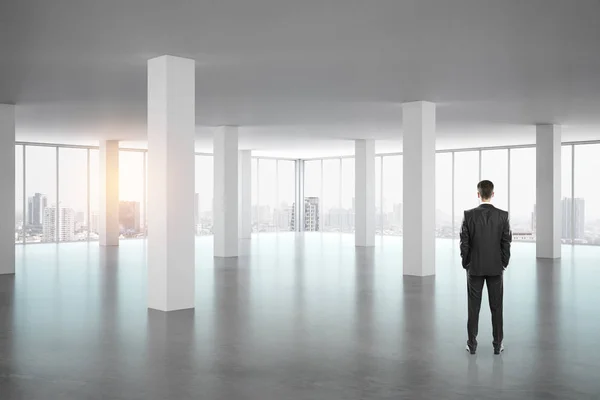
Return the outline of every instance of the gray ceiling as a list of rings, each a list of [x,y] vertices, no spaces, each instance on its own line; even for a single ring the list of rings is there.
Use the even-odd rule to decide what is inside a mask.
[[[199,142],[211,133],[207,127],[228,124],[241,125],[244,146],[260,149],[276,142],[284,145],[300,138],[328,139],[370,137],[395,141],[401,140],[400,102],[425,99],[438,103],[439,138],[446,145],[484,144],[491,141],[532,142],[530,124],[538,122],[564,123],[566,135],[572,139],[600,137],[600,1],[594,0],[292,0],[92,0],[5,0],[0,4],[0,102],[17,103],[18,138],[47,141],[108,138],[140,141],[145,139],[146,59],[167,53],[197,59],[197,118]]]

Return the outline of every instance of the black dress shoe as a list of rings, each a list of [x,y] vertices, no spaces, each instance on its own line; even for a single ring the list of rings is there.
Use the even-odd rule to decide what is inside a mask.
[[[467,351],[471,354],[473,355],[476,354],[476,347],[473,347],[467,344],[466,347],[466,351]]]
[[[501,354],[504,350],[504,346],[502,344],[499,346],[495,346],[494,349],[494,354],[497,355]]]

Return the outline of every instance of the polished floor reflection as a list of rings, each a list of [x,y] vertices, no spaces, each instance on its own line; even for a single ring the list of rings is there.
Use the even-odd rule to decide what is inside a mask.
[[[512,263],[505,277],[505,354],[493,356],[489,310],[482,306],[478,354],[472,357],[463,350],[466,338],[466,278],[460,266],[456,241],[437,241],[437,277],[426,279],[402,277],[401,238],[378,238],[375,249],[355,250],[351,234],[262,234],[245,243],[240,259],[213,260],[211,238],[197,239],[197,309],[166,314],[146,310],[145,240],[123,241],[119,249],[100,249],[96,243],[17,246],[17,277],[0,276],[0,400],[31,399],[275,399],[585,399],[600,398],[600,247],[564,247],[562,261],[536,261],[533,244],[514,244]]]

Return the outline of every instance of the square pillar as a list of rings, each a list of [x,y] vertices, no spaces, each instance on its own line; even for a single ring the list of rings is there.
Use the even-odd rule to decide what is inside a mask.
[[[164,311],[170,311],[195,308],[195,215],[194,211],[195,189],[195,60],[169,56],[162,56],[148,61],[148,291],[148,308]]]
[[[375,238],[375,144],[374,140],[355,140],[355,246],[366,247],[374,246]]]
[[[216,129],[214,137],[214,250],[214,257],[238,257],[238,252],[238,167],[238,127],[227,126]]]
[[[561,222],[562,218],[561,209],[561,127],[557,125],[536,125],[536,254],[538,258],[556,259],[561,257]]]
[[[239,239],[250,239],[252,231],[251,218],[251,202],[252,200],[251,195],[252,191],[251,184],[252,179],[251,170],[251,150],[243,150],[239,152],[239,183],[238,188],[239,200],[238,207],[239,211],[238,215],[239,221]]]
[[[11,105],[0,104],[0,274],[15,274],[15,212],[16,208],[15,199],[16,194],[15,191],[16,184],[15,179],[15,106]]]
[[[119,246],[119,142],[115,140],[100,141],[99,158],[100,187],[99,216],[99,240],[100,246]]]
[[[404,275],[419,276],[435,275],[435,155],[435,149],[436,111],[434,103],[418,101],[403,104],[403,232],[403,265]]]

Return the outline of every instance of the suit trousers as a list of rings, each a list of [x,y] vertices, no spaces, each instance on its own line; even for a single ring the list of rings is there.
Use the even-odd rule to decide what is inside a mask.
[[[492,319],[493,339],[493,343],[494,347],[498,347],[502,344],[503,338],[503,275],[489,276],[475,276],[467,274],[468,306],[468,321],[467,325],[468,337],[468,344],[473,347],[477,347],[477,339],[480,309],[481,305],[483,287],[485,282],[487,286],[488,296]]]

